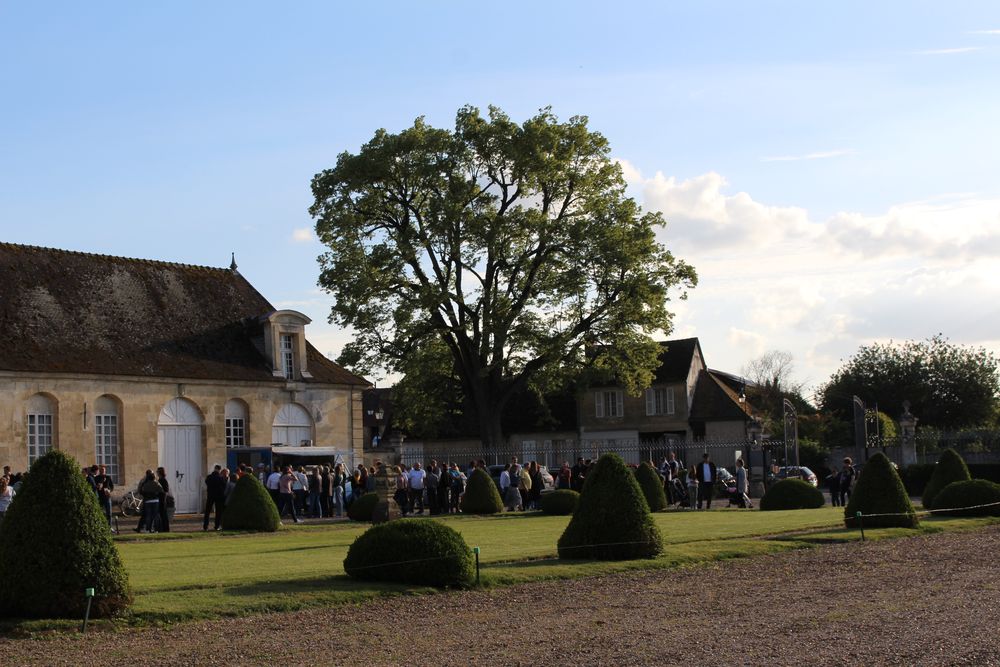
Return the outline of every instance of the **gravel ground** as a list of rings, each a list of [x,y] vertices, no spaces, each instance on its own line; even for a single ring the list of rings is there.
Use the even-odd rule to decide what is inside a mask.
[[[93,664],[446,665],[762,665],[1000,665],[1000,525],[973,532],[940,534],[862,544],[845,544],[725,562],[696,568],[521,585],[505,589],[395,598],[355,606],[178,625],[174,627],[40,639],[0,640],[0,652],[6,664],[73,665]]]

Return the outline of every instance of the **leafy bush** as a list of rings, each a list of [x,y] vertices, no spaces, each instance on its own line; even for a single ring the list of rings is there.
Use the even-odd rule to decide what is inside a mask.
[[[664,510],[667,506],[667,501],[664,489],[663,481],[656,470],[647,462],[643,461],[635,471],[635,477],[638,482],[651,511],[655,512]]]
[[[983,479],[997,483],[1000,483],[1000,464],[968,464],[968,468],[971,476],[975,479]]]
[[[579,492],[569,489],[560,489],[541,495],[541,509],[543,513],[553,515],[568,515],[574,512],[578,504],[580,496]]]
[[[132,604],[127,575],[112,539],[107,519],[100,508],[96,495],[80,473],[81,467],[73,458],[58,450],[52,450],[34,463],[5,515],[0,532],[0,612],[8,616],[82,618],[86,607],[85,588],[94,588],[91,616],[108,617],[125,610]]]
[[[662,550],[662,540],[658,529],[651,516],[648,504],[636,479],[617,454],[610,453],[601,456],[591,473],[587,475],[576,511],[558,542],[559,558],[567,559],[624,560],[657,556]]]
[[[976,479],[953,482],[945,487],[934,498],[934,509],[946,509],[950,511],[940,513],[952,516],[1000,516],[1000,504],[992,504],[1000,502],[1000,484],[985,480]],[[986,507],[975,507],[980,505],[991,505]]]
[[[281,524],[277,509],[271,497],[259,480],[253,475],[247,474],[238,480],[229,498],[222,516],[222,527],[226,530],[234,530],[260,532],[276,532]]]
[[[503,511],[503,504],[496,485],[486,470],[477,467],[468,479],[465,492],[461,501],[461,509],[463,513],[481,515],[499,513]]]
[[[972,479],[964,460],[954,449],[948,448],[942,454],[935,467],[932,475],[924,491],[922,501],[925,508],[930,509],[934,507],[934,498],[943,488],[956,481],[963,481]]]
[[[898,471],[901,478],[907,491],[910,496],[922,496],[935,468],[935,464],[914,464],[900,468]]]
[[[347,509],[347,516],[354,521],[359,521],[368,522],[372,521],[373,512],[378,502],[379,498],[378,494],[374,492],[368,492],[353,501]]]
[[[347,574],[356,579],[394,582],[441,587],[461,587],[471,584],[475,573],[472,552],[458,532],[439,521],[416,519],[400,519],[374,526],[358,537],[351,546],[344,561],[344,568]]]
[[[874,514],[881,514],[886,516],[864,516],[863,523],[865,527],[900,527],[915,528],[918,524],[918,519],[909,497],[897,472],[885,454],[878,452],[867,461],[851,495],[845,511],[845,523],[848,528],[858,527],[855,515],[858,511],[865,515]]]
[[[760,507],[761,511],[808,509],[818,508],[824,506],[825,500],[823,493],[817,488],[800,479],[784,479],[770,486],[760,501]]]

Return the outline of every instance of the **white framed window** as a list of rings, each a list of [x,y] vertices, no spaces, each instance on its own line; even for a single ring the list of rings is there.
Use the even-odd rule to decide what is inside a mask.
[[[54,439],[54,417],[56,410],[54,402],[46,396],[41,394],[36,394],[29,399],[27,409],[27,437],[28,463],[29,467],[39,458],[52,450],[55,444]]]
[[[647,389],[645,393],[646,405],[646,416],[659,415],[671,415],[675,414],[675,399],[674,388],[670,387],[666,388],[653,388]]]
[[[294,336],[287,334],[280,334],[280,353],[281,365],[283,376],[287,379],[294,379]]]
[[[107,473],[116,483],[120,483],[118,454],[119,446],[118,415],[114,414],[96,414],[95,419],[95,461],[97,465],[105,465]]]
[[[272,424],[272,444],[299,446],[306,442],[313,442],[313,421],[308,412],[301,406],[297,404],[285,404],[278,411]]]
[[[227,448],[240,448],[248,446],[246,438],[247,409],[245,404],[241,401],[237,400],[230,400],[226,402],[225,411],[225,440]]]
[[[601,418],[623,417],[623,392],[619,390],[604,390],[595,392],[595,397],[596,417]]]

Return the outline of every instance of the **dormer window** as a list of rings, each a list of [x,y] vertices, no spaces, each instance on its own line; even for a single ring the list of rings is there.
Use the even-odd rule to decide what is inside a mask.
[[[284,378],[291,380],[295,378],[294,353],[294,336],[287,334],[280,334],[280,348],[281,368]]]
[[[296,311],[281,310],[262,317],[264,328],[264,341],[265,353],[270,361],[273,376],[289,381],[311,378],[306,362],[307,357],[306,350],[305,327],[312,321],[303,314]]]

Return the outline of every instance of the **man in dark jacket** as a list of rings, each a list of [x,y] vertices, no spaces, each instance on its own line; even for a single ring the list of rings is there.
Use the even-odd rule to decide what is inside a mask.
[[[717,468],[715,463],[710,460],[710,455],[706,452],[703,456],[703,461],[697,467],[697,475],[699,483],[699,496],[697,501],[698,509],[702,509],[702,504],[704,499],[706,509],[710,509],[714,485],[717,479]]]
[[[203,530],[208,531],[209,517],[214,504],[215,516],[215,520],[214,524],[215,530],[221,530],[221,521],[225,506],[225,500],[226,480],[221,476],[221,465],[215,465],[213,472],[207,476],[205,483],[207,488],[207,497],[204,516]]]

